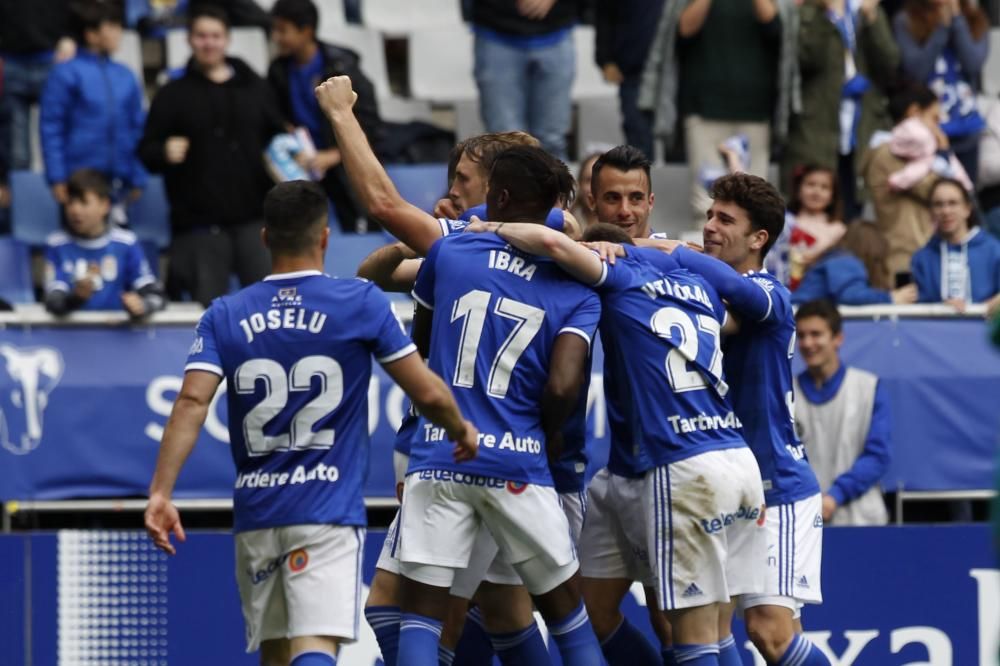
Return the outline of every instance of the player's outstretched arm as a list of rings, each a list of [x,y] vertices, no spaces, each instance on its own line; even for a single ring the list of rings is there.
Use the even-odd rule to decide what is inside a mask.
[[[672,255],[682,267],[704,277],[719,293],[721,297],[727,301],[731,310],[754,321],[760,321],[768,317],[772,309],[771,297],[763,288],[739,273],[723,261],[684,247],[680,247],[674,251]]]
[[[472,423],[464,419],[451,392],[444,382],[426,366],[419,354],[413,353],[383,366],[386,371],[411,399],[420,413],[432,422],[445,429],[449,439],[455,442],[454,458],[459,462],[474,458],[478,450],[478,431]]]
[[[605,267],[601,259],[593,252],[562,233],[539,224],[523,223],[508,223],[480,222],[474,219],[474,223],[467,228],[468,232],[484,232],[491,231],[522,251],[537,255],[550,257],[564,270],[578,280],[589,285],[597,284],[605,274]]]
[[[387,292],[409,293],[413,288],[420,265],[420,260],[416,259],[416,254],[405,245],[401,243],[392,243],[376,250],[363,260],[357,271],[358,276],[369,280]]]
[[[342,160],[354,192],[369,213],[383,223],[387,230],[420,255],[425,255],[431,246],[441,235],[440,226],[435,218],[404,200],[379,162],[354,114],[353,107],[357,97],[348,76],[338,76],[329,79],[316,88],[315,94],[321,108],[333,126]]]
[[[561,441],[561,429],[575,408],[585,379],[586,361],[589,354],[589,342],[579,335],[571,333],[563,333],[556,338],[549,366],[549,377],[544,390],[541,402],[542,426],[549,449],[550,458],[559,454],[556,443]]]
[[[221,381],[221,377],[213,373],[199,370],[191,370],[185,373],[183,384],[165,428],[159,452],[156,468],[150,485],[149,498],[144,518],[145,526],[148,534],[158,548],[172,555],[177,551],[168,538],[172,532],[182,543],[186,538],[176,507],[171,503],[172,492],[181,469],[195,445],[200,430],[206,418],[210,404]]]

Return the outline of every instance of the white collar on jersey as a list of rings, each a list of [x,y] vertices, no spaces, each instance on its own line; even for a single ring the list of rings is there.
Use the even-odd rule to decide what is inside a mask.
[[[308,270],[298,271],[293,272],[273,274],[267,276],[263,279],[266,281],[290,279],[294,279],[311,276],[323,275],[322,271],[312,269]]]

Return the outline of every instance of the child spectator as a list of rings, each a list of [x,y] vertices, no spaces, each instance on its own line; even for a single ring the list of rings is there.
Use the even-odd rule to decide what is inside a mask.
[[[81,167],[99,170],[115,187],[114,195],[117,201],[117,188],[130,189],[135,197],[145,184],[147,176],[135,152],[144,126],[143,97],[138,82],[127,67],[111,60],[110,55],[117,50],[122,34],[122,16],[114,4],[91,0],[73,6],[72,16],[81,46],[74,58],[52,68],[41,98],[40,132],[47,179],[57,200],[64,205],[67,201],[67,178]]]
[[[841,219],[841,205],[836,175],[831,169],[810,165],[801,168],[795,175],[793,182],[793,195],[789,203],[784,229],[769,257],[766,267],[792,290],[797,288],[808,266],[818,257],[834,246],[845,233],[846,228]]]
[[[893,291],[889,291],[889,279],[886,263],[888,244],[872,222],[858,220],[849,225],[840,243],[819,257],[807,271],[792,297],[793,304],[800,304],[819,299],[827,299],[838,305],[862,305],[882,303],[909,304],[916,301],[917,290],[915,285],[907,285]]]
[[[913,277],[919,289],[919,302],[943,302],[951,304],[961,311],[967,303],[987,302],[990,310],[995,310],[1000,300],[1000,241],[980,229],[974,214],[970,195],[962,183],[953,179],[941,179],[934,185],[930,195],[930,205],[937,231],[929,242],[913,256],[912,265]]]
[[[74,173],[67,182],[67,202],[65,206],[66,232],[57,232],[49,237],[46,250],[45,306],[52,314],[63,315],[74,310],[110,310],[123,308],[133,317],[138,318],[163,308],[165,304],[163,294],[133,233],[109,225],[108,218],[111,207],[111,188],[101,173],[91,169],[83,169]]]

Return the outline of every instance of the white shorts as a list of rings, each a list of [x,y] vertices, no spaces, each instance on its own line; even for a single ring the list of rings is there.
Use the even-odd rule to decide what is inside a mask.
[[[764,496],[758,467],[750,448],[742,447],[708,452],[650,470],[645,477],[648,543],[657,576],[657,598],[661,610],[675,610],[729,601],[730,597],[762,591],[764,583],[760,563],[766,548]]]
[[[456,572],[451,589],[451,595],[471,600],[482,581],[502,585],[521,585],[522,581],[513,566],[507,562],[499,552],[499,548],[488,529],[483,526],[477,536],[468,567]],[[584,492],[564,493],[559,495],[560,504],[566,516],[574,544],[578,543],[580,533],[586,512],[586,497]]]
[[[511,564],[532,595],[550,591],[569,578],[577,570],[576,551],[570,535],[568,523],[553,487],[518,483],[460,473],[424,471],[410,474],[406,480],[398,533],[398,556],[402,563],[402,575],[426,584],[451,588],[456,571],[468,568],[481,529],[485,527],[494,538],[504,561]]]
[[[821,579],[822,539],[823,526],[821,493],[792,503],[772,506],[767,508],[767,519],[764,531],[766,536],[766,561],[763,594],[749,595],[740,601],[742,608],[764,605],[775,605],[787,607],[793,610],[807,603],[822,604]]]
[[[395,480],[397,484],[404,483],[410,457],[403,453],[393,450],[393,464]]]
[[[650,563],[643,506],[645,497],[645,483],[643,479],[635,479],[613,474],[604,468],[595,475],[587,491],[587,512],[579,543],[581,573],[584,577],[604,579],[618,578],[641,582],[645,587],[654,586],[655,578]]]
[[[360,527],[327,525],[298,525],[242,532],[235,535],[236,555],[236,575],[246,627],[247,652],[256,651],[262,641],[305,636],[333,636],[350,643],[357,639],[361,605],[362,563],[365,529]]]

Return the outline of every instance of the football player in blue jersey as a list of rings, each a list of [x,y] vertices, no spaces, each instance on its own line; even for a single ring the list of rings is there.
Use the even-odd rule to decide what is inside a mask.
[[[673,630],[673,660],[683,664],[718,664],[720,607],[735,598],[762,590],[763,581],[759,563],[764,555],[764,500],[760,474],[753,456],[739,432],[740,422],[725,398],[729,389],[722,376],[721,331],[727,315],[719,295],[700,277],[680,268],[676,261],[652,249],[627,247],[615,265],[605,265],[597,255],[561,236],[535,226],[491,223],[485,226],[524,251],[550,256],[570,273],[598,288],[602,303],[601,335],[607,358],[622,369],[623,416],[635,443],[635,467],[642,476],[642,491],[634,500],[644,518],[635,530],[645,541],[654,575],[658,607],[665,611]],[[649,664],[660,663],[656,655],[632,650],[633,658]],[[609,654],[609,661],[622,663],[626,650]],[[611,227],[623,243],[632,243],[624,231]],[[612,550],[615,543],[606,543],[603,549]],[[587,233],[603,231],[598,226]]]
[[[237,577],[247,630],[247,651],[261,649],[261,663],[315,666],[334,664],[339,643],[356,640],[360,611],[361,563],[366,517],[362,492],[368,464],[367,395],[373,355],[439,432],[456,461],[474,458],[479,437],[475,427],[463,419],[449,388],[425,366],[379,289],[366,281],[330,279],[321,272],[329,235],[326,196],[316,184],[298,181],[280,184],[270,191],[264,203],[264,242],[271,252],[273,273],[261,282],[213,302],[200,321],[185,370],[184,381],[164,433],[144,522],[156,546],[173,555],[170,534],[185,540],[180,518],[170,499],[178,475],[195,442],[213,396],[223,379],[227,380],[231,449],[237,469],[234,498]]]
[[[783,229],[785,204],[775,188],[760,177],[740,173],[725,176],[714,181],[704,234],[704,254],[680,246],[671,255],[684,267],[705,277],[719,292],[740,320],[740,334],[726,338],[724,367],[736,415],[742,422],[744,436],[754,453],[761,472],[767,508],[768,553],[761,565],[767,572],[765,593],[743,599],[742,606],[749,636],[768,664],[803,666],[828,665],[830,660],[801,634],[800,609],[804,603],[821,603],[822,502],[820,489],[794,428],[794,400],[791,364],[795,343],[795,323],[788,290],[763,268],[763,260]],[[741,664],[726,621],[722,619],[722,665]]]
[[[432,246],[413,291],[419,307],[414,324],[414,338],[430,337],[430,366],[456,387],[456,399],[481,421],[480,458],[461,469],[441,454],[440,431],[421,421],[412,447],[399,524],[399,553],[404,577],[400,663],[436,664],[438,636],[455,572],[467,566],[478,534],[488,528],[506,562],[513,566],[545,619],[566,664],[600,664],[600,652],[576,586],[577,561],[567,522],[554,489],[547,459],[547,443],[556,437],[576,404],[591,339],[600,314],[596,294],[566,276],[552,263],[512,250],[498,237],[463,235],[445,237]],[[490,214],[505,220],[542,220],[558,195],[557,162],[538,148],[517,147],[500,154],[491,172],[487,203]]]
[[[62,315],[75,310],[119,310],[123,308],[134,318],[142,317],[163,308],[166,303],[162,289],[154,276],[141,246],[133,232],[110,225],[108,219],[111,208],[111,187],[104,175],[94,169],[80,169],[73,173],[66,183],[67,201],[64,208],[66,230],[49,235],[45,252],[46,262],[45,306],[53,314]]]

